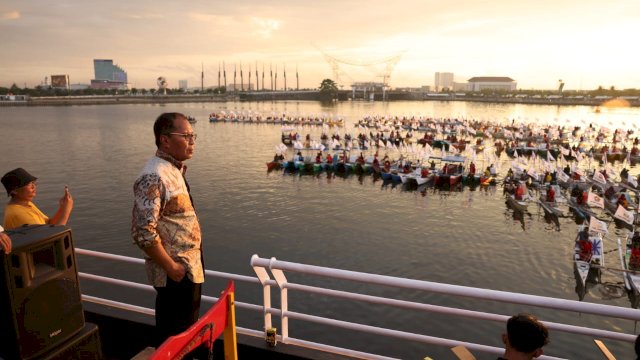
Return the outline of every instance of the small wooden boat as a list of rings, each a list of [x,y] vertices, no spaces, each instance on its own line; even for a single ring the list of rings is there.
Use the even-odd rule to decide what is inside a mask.
[[[633,292],[636,298],[640,295],[640,236],[634,236],[634,233],[629,233],[624,248],[619,239],[618,240],[618,251],[622,268],[624,270],[623,275],[625,286],[629,291]]]
[[[584,225],[581,229],[577,239],[575,240],[573,259],[583,286],[586,286],[586,281],[589,275],[592,270],[596,271],[599,277],[600,267],[604,266],[604,254],[602,236],[601,234],[588,231],[587,225]]]
[[[558,203],[556,202],[549,202],[545,201],[544,197],[542,197],[536,201],[538,202],[538,203],[545,211],[546,212],[560,217],[565,215],[564,214],[563,210],[558,207]]]
[[[526,201],[522,200],[516,200],[514,195],[510,194],[507,195],[507,199],[506,201],[508,206],[514,210],[520,211],[522,212],[526,212],[527,210],[528,205]]]

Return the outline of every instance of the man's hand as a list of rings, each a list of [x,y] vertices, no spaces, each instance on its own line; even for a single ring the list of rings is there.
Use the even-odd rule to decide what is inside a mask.
[[[12,245],[11,240],[9,236],[3,232],[0,232],[0,248],[2,248],[3,249],[5,254],[9,254],[11,250]]]
[[[173,261],[173,265],[168,269],[167,270],[167,274],[169,278],[176,282],[180,282],[184,277],[186,273],[186,270],[184,265],[180,263]]]

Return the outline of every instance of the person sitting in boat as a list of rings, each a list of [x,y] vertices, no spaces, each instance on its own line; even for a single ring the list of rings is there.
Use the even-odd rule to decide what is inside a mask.
[[[509,168],[508,172],[507,173],[507,178],[511,178],[512,179],[514,175],[514,173],[512,169],[513,168]]]
[[[274,157],[273,161],[276,162],[280,162],[284,160],[284,155],[282,154],[278,154],[277,152],[274,156]]]
[[[628,177],[628,170],[626,167],[622,169],[620,173],[620,176],[623,181],[627,181]]]
[[[362,151],[356,161],[358,164],[363,165],[365,164],[365,160]]]
[[[378,154],[376,153],[374,156],[374,158],[372,162],[372,165],[377,166],[379,166]]]
[[[583,190],[576,200],[577,200],[578,205],[585,205],[588,199],[588,192]]]
[[[391,164],[389,160],[388,159],[384,161],[384,171],[388,173],[389,171],[390,173]]]
[[[320,150],[317,154],[316,159],[316,163],[319,164],[322,162],[322,153]]]
[[[640,270],[640,232],[636,232],[632,238],[631,247],[631,252],[628,265],[629,270],[633,270],[636,271]]]
[[[618,205],[619,205],[626,209],[628,205],[628,201],[625,193],[623,191],[618,198]]]
[[[448,172],[448,164],[445,163],[442,169],[442,174],[445,174],[445,176]]]
[[[475,175],[476,171],[476,167],[473,161],[472,163],[471,161],[469,169],[469,173],[471,176]]]
[[[549,186],[549,189],[547,190],[546,197],[546,202],[549,202],[554,203],[555,201],[555,194],[556,196],[555,189],[552,187],[554,186]]]
[[[422,168],[421,171],[421,177],[424,178],[428,177],[429,173],[429,170],[426,168]]]
[[[332,158],[331,154],[327,154],[326,161],[327,164],[332,164],[333,162],[333,156]]]
[[[436,166],[435,161],[432,160],[430,164],[430,168],[431,170],[435,170],[436,168]],[[640,174],[639,177],[640,179]]]
[[[495,167],[494,164],[491,164],[489,167],[489,173],[491,174],[489,175],[493,177],[497,175],[497,172]]]
[[[487,167],[485,170],[483,175],[485,176],[483,177],[489,177],[491,176],[491,172],[490,167]]]
[[[552,179],[552,177],[550,173],[550,172],[547,171],[545,174],[544,181],[544,183],[551,183]]]
[[[613,186],[609,186],[605,191],[604,196],[607,200],[608,198],[610,201],[615,194],[615,190]]]
[[[603,169],[601,172],[605,179],[607,180],[609,179],[609,175],[607,174],[606,169]]]
[[[348,156],[346,151],[343,151],[342,155],[341,156],[341,162],[344,163],[348,162]]]
[[[404,164],[403,169],[403,173],[407,174],[411,172],[411,162],[408,161]]]
[[[525,191],[524,188],[524,184],[520,183],[519,182],[516,188],[514,196],[516,200],[520,201],[523,200]]]
[[[583,229],[578,235],[578,241],[577,239],[579,250],[579,259],[583,261],[590,262],[592,255],[593,243],[589,240],[589,236],[588,229]]]
[[[299,150],[297,154],[296,155],[296,159],[294,160],[299,161],[304,161],[304,157]]]

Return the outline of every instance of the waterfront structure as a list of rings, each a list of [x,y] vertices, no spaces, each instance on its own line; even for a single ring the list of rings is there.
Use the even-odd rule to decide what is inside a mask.
[[[227,85],[227,92],[238,91],[253,91],[254,89],[254,84],[250,83],[235,83]]]
[[[468,90],[473,91],[480,91],[488,89],[495,90],[515,91],[517,89],[517,85],[516,81],[508,77],[473,77],[468,80]]]
[[[450,72],[436,72],[435,75],[435,90],[438,91],[445,91],[452,90],[454,82],[454,74]]]
[[[362,98],[366,100],[374,100],[374,93],[382,93],[384,99],[387,88],[386,84],[383,82],[355,82],[351,84],[352,92],[352,98],[355,99],[358,93],[362,93]]]
[[[94,59],[94,74],[95,78],[91,80],[91,87],[97,89],[111,89],[124,90],[128,89],[127,73],[119,66],[113,63],[113,60],[109,59]]]

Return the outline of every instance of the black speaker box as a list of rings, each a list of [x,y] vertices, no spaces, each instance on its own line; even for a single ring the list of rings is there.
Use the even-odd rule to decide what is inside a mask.
[[[71,230],[63,226],[39,225],[29,225],[7,231],[12,240],[12,252],[8,255],[0,254],[0,322],[3,328],[0,344],[0,357],[6,359],[34,359],[47,354],[54,348],[68,340],[82,330],[85,324],[82,306]]]
[[[85,325],[80,332],[67,341],[48,351],[43,357],[38,359],[45,360],[99,360],[103,359],[101,344],[98,328],[95,324],[89,323],[85,323]]]

